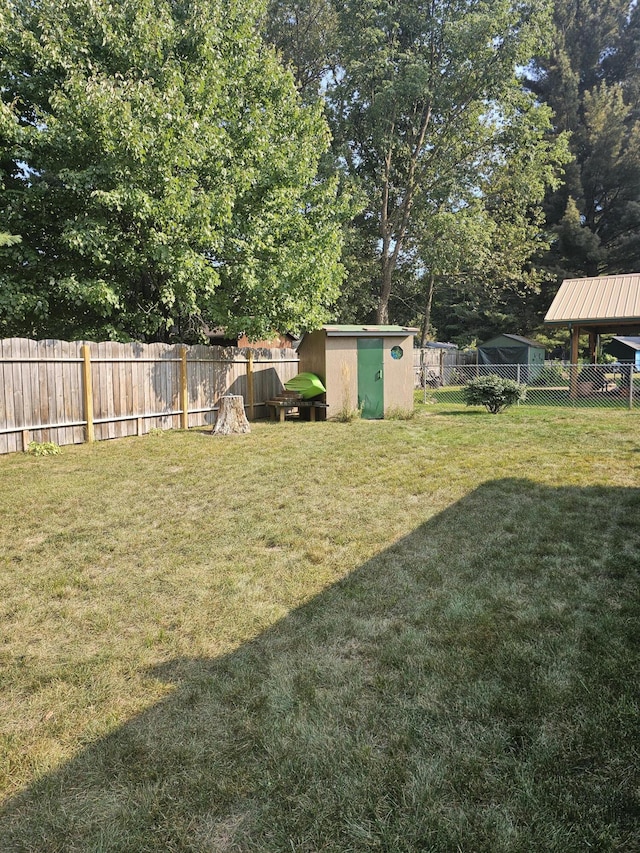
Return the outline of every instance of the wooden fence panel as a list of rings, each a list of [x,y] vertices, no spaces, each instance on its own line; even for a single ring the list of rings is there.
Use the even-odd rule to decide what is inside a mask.
[[[284,391],[284,383],[295,376],[299,371],[298,357],[292,349],[274,349],[272,350],[258,350],[254,364],[255,375],[254,386],[255,403],[258,408],[256,415],[261,418],[267,415],[266,402]]]
[[[87,434],[84,390],[82,346],[86,342],[90,357],[90,371],[95,439],[101,440],[145,433],[154,428],[179,428],[181,424],[181,397],[182,345],[98,342],[14,339],[0,340],[0,454],[24,450],[29,441],[52,441],[60,445],[83,442]],[[265,401],[281,392],[284,383],[298,372],[298,357],[292,349],[251,349],[194,346],[186,348],[188,423],[189,427],[213,425],[220,397],[227,394],[242,395],[249,407],[247,372],[252,369],[253,411],[256,417],[265,417]]]
[[[214,386],[216,365],[213,360],[216,356],[220,348],[201,345],[189,347],[187,353],[187,388],[189,407],[190,412],[188,421],[189,427],[193,427],[213,424],[215,420],[214,405]]]
[[[38,342],[29,340],[21,341],[14,339],[14,343],[12,355],[16,357],[23,357],[29,360],[20,363],[22,381],[25,388],[25,393],[30,389],[30,402],[25,404],[22,416],[22,420],[14,422],[16,426],[34,426],[47,423],[48,407],[44,411],[41,402],[41,385],[40,376],[43,365],[35,360],[43,357]],[[43,432],[39,428],[24,435],[27,446],[30,441],[42,441]]]
[[[49,388],[48,363],[46,359],[50,356],[48,349],[49,340],[39,341],[37,346],[38,357],[43,359],[40,363],[38,367],[39,403],[39,410],[40,416],[38,420],[43,424],[42,429],[36,432],[35,440],[39,441],[46,442],[51,440],[50,428],[44,425],[50,423],[54,414],[55,401],[50,397]]]
[[[8,362],[0,361],[0,380],[3,384],[0,388],[0,418],[3,426],[10,428],[16,424],[14,409],[14,365]],[[2,433],[0,437],[0,452],[5,453],[12,452],[18,449],[16,442],[17,436],[13,433]],[[10,355],[12,343],[11,339],[0,342],[0,359]]]

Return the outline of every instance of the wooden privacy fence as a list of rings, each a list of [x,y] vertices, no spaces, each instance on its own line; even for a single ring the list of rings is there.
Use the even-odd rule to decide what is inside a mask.
[[[249,419],[266,415],[265,402],[281,392],[285,382],[298,373],[298,358],[291,349],[244,349],[203,346],[44,340],[40,341],[14,338],[0,341],[0,454],[26,450],[31,441],[50,441],[62,445],[144,434],[152,429],[185,428],[213,424],[221,395],[232,394],[243,396]]]
[[[424,386],[424,376],[427,374],[443,378],[447,370],[465,362],[466,354],[454,347],[426,347],[413,349],[414,369],[414,387],[418,388]]]

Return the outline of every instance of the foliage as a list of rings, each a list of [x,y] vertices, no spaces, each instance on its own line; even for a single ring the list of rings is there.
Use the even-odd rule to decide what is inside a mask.
[[[61,449],[60,446],[53,442],[41,442],[31,441],[28,446],[27,451],[30,455],[39,457],[57,455],[61,453]]]
[[[567,369],[561,364],[546,363],[540,370],[534,374],[535,378],[533,384],[539,386],[550,386],[565,385],[569,379],[569,374]]]
[[[563,141],[548,141],[549,111],[524,94],[515,72],[545,42],[550,4],[544,0],[522,5],[503,0],[486,3],[444,2],[421,4],[406,1],[390,4],[377,0],[355,0],[338,6],[339,64],[325,90],[334,137],[334,152],[343,170],[357,181],[367,200],[365,212],[357,224],[364,234],[360,246],[369,246],[377,268],[374,284],[377,292],[376,321],[387,322],[398,279],[433,281],[433,277],[456,274],[460,266],[460,252],[443,251],[433,237],[443,216],[465,219],[469,206],[489,223],[495,242],[489,257],[503,259],[507,269],[494,268],[481,281],[494,279],[499,287],[512,280],[514,267],[521,282],[523,260],[529,259],[540,230],[535,208],[563,159]],[[444,233],[443,244],[455,247],[455,238]],[[464,257],[472,268],[473,256]]]
[[[404,421],[413,420],[416,415],[416,411],[414,407],[410,408],[405,408],[398,406],[386,408],[384,416],[385,420],[393,420]]]
[[[362,415],[362,407],[355,408],[343,403],[343,404],[336,414],[331,419],[341,423],[351,423],[360,419]]]
[[[554,110],[556,133],[570,132],[571,159],[562,184],[548,193],[546,201],[547,222],[555,241],[551,251],[542,259],[551,281],[539,308],[546,309],[561,278],[636,271],[640,255],[640,127],[637,95],[640,90],[638,56],[640,9],[626,0],[612,0],[604,4],[596,0],[578,4],[571,0],[558,0],[554,5],[554,38],[550,50],[539,55],[531,66],[528,84],[531,90]]]
[[[302,106],[291,77],[257,35],[257,4],[243,0],[234,3],[160,0],[63,0],[12,0],[0,11],[0,190],[0,223],[23,238],[20,245],[4,248],[0,285],[0,335],[21,334],[31,336],[160,339],[194,337],[204,323],[259,337],[278,329],[296,330],[316,325],[326,318],[326,306],[336,298],[342,274],[340,263],[342,210],[335,179],[322,179],[317,169],[330,140],[320,106]]]
[[[466,383],[463,389],[463,398],[466,405],[484,405],[490,413],[495,414],[499,413],[508,407],[516,403],[524,401],[526,397],[526,386],[513,380],[499,376],[495,374],[490,374],[472,379]]]
[[[265,38],[276,46],[287,64],[292,68],[297,86],[305,99],[312,101],[318,98],[323,79],[329,68],[336,64],[336,38],[337,18],[333,3],[329,0],[269,0],[265,17],[264,30]]]
[[[14,245],[21,242],[21,237],[18,235],[12,235],[5,232],[0,232],[0,247]]]

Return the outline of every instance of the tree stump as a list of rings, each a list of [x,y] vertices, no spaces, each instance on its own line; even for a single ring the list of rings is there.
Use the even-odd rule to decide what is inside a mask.
[[[240,395],[229,395],[220,397],[218,416],[214,427],[213,434],[218,435],[244,434],[250,432],[250,426],[245,414],[244,405],[244,398]]]

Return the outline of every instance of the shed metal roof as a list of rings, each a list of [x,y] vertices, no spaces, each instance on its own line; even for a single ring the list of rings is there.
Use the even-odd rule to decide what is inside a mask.
[[[417,328],[394,325],[326,325],[321,328],[328,336],[400,336],[404,337],[417,334],[419,330]]]
[[[509,339],[526,346],[529,347],[544,349],[544,345],[536,341],[534,341],[519,335],[502,333],[504,334],[499,335],[480,345],[480,349],[490,347],[497,341],[503,338]]]
[[[543,321],[548,324],[565,325],[571,324],[596,326],[601,325],[631,324],[640,322],[640,273],[622,275],[606,276],[565,280],[559,289]]]

